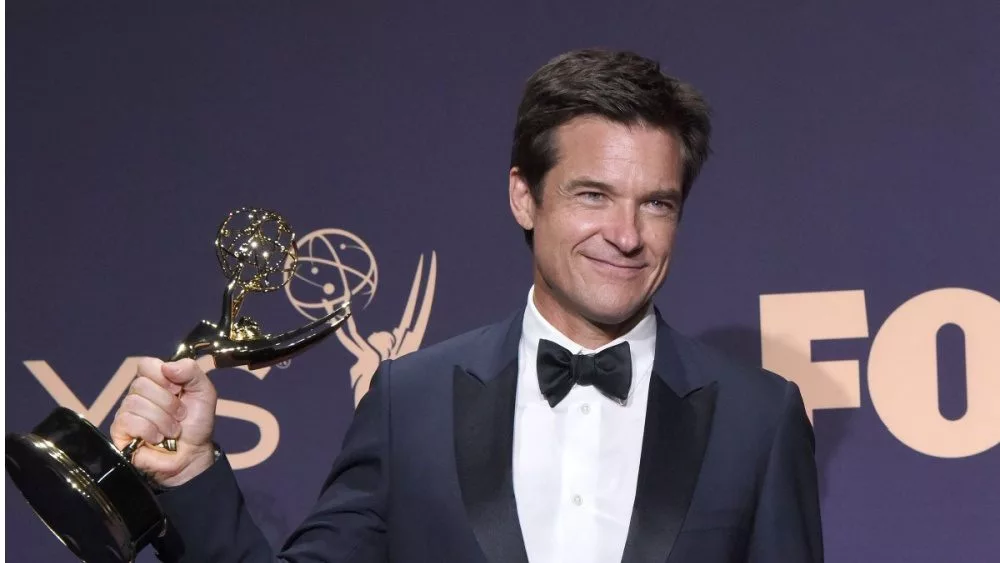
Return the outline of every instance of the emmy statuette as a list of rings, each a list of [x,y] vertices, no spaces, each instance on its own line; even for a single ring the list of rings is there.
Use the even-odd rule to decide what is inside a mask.
[[[6,441],[6,466],[9,475],[37,515],[73,553],[87,563],[132,562],[140,550],[165,531],[166,520],[146,477],[131,464],[132,457],[143,441],[135,439],[119,452],[112,442],[81,415],[60,406],[27,434],[8,434]],[[217,257],[227,280],[219,322],[201,321],[180,344],[170,360],[211,355],[216,367],[249,366],[252,370],[287,360],[330,335],[350,316],[349,301],[307,325],[279,335],[264,334],[256,321],[239,313],[245,297],[252,293],[265,293],[280,289],[290,278],[298,261],[293,232],[282,217],[268,210],[242,208],[230,213],[219,228],[215,243]],[[167,439],[154,447],[175,451],[177,437]]]

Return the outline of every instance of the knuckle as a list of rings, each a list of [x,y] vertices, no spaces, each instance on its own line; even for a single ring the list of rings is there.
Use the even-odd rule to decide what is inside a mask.
[[[142,394],[143,389],[146,387],[146,382],[149,380],[144,376],[139,375],[135,378],[130,386],[130,392],[136,394]]]
[[[126,398],[128,411],[136,413],[145,413],[148,409],[148,399],[141,394],[138,393],[128,394]]]
[[[129,413],[124,408],[120,408],[116,413],[111,426],[113,432],[117,428],[121,430],[127,428],[128,423],[127,419]]]
[[[122,424],[130,430],[134,431],[142,429],[145,419],[137,414],[130,412],[122,414]]]
[[[122,417],[120,424],[120,426],[124,434],[134,437],[139,437],[144,438],[144,434],[141,423],[133,416],[128,417]]]
[[[136,409],[136,404],[138,395],[133,392],[131,392],[123,398],[120,409],[120,412],[134,412]]]
[[[147,357],[143,357],[139,359],[137,370],[139,375],[148,376],[158,370],[158,362],[155,358]]]

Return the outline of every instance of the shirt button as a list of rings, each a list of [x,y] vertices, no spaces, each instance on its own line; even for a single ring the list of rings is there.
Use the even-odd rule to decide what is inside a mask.
[[[583,404],[580,408],[581,413],[585,415],[590,413],[590,408],[589,404]]]
[[[583,500],[581,496],[579,495],[574,495],[572,499],[573,505],[574,503],[577,507],[578,506],[582,505]]]

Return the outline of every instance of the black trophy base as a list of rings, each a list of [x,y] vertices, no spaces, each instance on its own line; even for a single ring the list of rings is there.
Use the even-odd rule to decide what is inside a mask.
[[[78,414],[68,409],[58,407],[28,435],[9,434],[6,439],[6,467],[9,475],[34,511],[55,535],[78,557],[87,563],[133,562],[139,550],[164,530],[164,517],[153,493],[145,479],[100,431]]]

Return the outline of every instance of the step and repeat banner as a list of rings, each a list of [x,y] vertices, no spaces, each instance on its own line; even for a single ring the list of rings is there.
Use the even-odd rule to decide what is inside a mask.
[[[212,247],[217,227],[232,209],[248,206],[278,210],[294,228],[302,263],[286,289],[248,297],[243,307],[271,334],[301,326],[350,298],[355,315],[341,331],[301,357],[257,372],[230,368],[211,373],[221,395],[217,439],[229,453],[255,519],[276,544],[296,527],[316,497],[374,366],[523,308],[530,282],[530,256],[507,205],[506,176],[516,106],[526,78],[553,55],[578,47],[601,46],[639,51],[701,89],[714,107],[714,152],[688,201],[670,277],[656,299],[667,320],[682,331],[799,383],[815,428],[827,559],[834,562],[991,562],[1000,558],[1000,61],[1000,7],[994,1],[839,3],[793,0],[617,3],[604,0],[482,3],[440,2],[99,3],[24,1],[7,3],[6,431],[26,432],[57,405],[68,406],[106,430],[142,355],[166,356],[200,319],[217,319],[225,282]],[[6,553],[10,561],[72,561],[70,555],[32,514],[8,477],[6,487]]]

